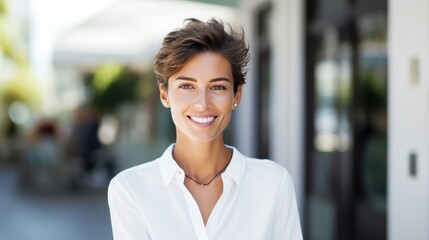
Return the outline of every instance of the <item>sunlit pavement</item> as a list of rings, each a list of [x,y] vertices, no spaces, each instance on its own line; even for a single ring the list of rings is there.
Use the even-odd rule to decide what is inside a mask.
[[[54,193],[24,192],[19,190],[17,173],[11,168],[0,168],[0,240],[83,240],[87,239],[96,240],[107,240],[112,239],[110,221],[105,188],[95,190],[84,190],[76,192]]]

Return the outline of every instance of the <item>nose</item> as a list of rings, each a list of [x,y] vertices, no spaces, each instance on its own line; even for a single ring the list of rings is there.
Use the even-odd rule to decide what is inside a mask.
[[[211,102],[210,95],[207,90],[201,90],[199,93],[195,102],[196,107],[200,110],[204,110],[208,108],[209,108]]]

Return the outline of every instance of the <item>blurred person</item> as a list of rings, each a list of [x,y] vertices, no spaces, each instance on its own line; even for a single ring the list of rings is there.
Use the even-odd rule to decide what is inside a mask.
[[[48,189],[54,187],[58,187],[62,181],[59,181],[60,173],[56,171],[61,168],[61,147],[58,141],[58,131],[55,119],[45,118],[39,121],[35,126],[34,129],[27,138],[27,144],[28,144],[23,152],[23,161],[20,166],[20,175],[21,187],[25,188],[30,187],[44,189]]]
[[[81,129],[79,144],[79,150],[82,157],[84,170],[88,175],[92,172],[96,164],[95,155],[96,151],[100,149],[102,145],[98,137],[98,133],[100,125],[100,120],[97,114],[93,108],[89,106],[85,106],[83,109],[83,119]]]
[[[100,148],[101,144],[99,140],[97,135],[99,126],[98,118],[91,107],[88,105],[83,105],[76,108],[74,112],[74,116],[70,142],[70,151],[72,156],[76,157],[80,164],[84,173],[90,173],[94,167],[94,164],[92,159],[92,155],[94,151]]]
[[[36,136],[37,136],[39,152],[39,157],[43,164],[52,166],[58,163],[60,159],[59,146],[58,141],[57,143],[58,136],[56,123],[51,119],[45,119],[40,122],[37,128]]]
[[[225,28],[222,21],[213,18],[206,22],[188,18],[183,27],[167,34],[160,49],[155,58],[154,67],[159,86],[160,98],[163,105],[171,110],[172,118],[176,128],[176,142],[168,147],[159,159],[122,171],[112,179],[109,186],[108,196],[114,239],[264,239],[302,239],[302,236],[292,179],[287,170],[273,161],[249,158],[240,153],[235,147],[224,145],[223,132],[229,123],[232,111],[238,107],[242,96],[242,90],[246,74],[245,67],[249,59],[248,48],[243,35],[233,31],[231,26]]]
[[[110,152],[107,148],[103,146],[99,138],[98,133],[100,126],[100,117],[96,110],[91,105],[82,105],[77,108],[74,113],[73,125],[71,133],[69,151],[72,157],[74,157],[78,162],[79,168],[74,167],[74,170],[72,182],[72,188],[79,188],[82,183],[86,184],[96,169],[100,168],[104,168],[106,169],[109,181],[113,176],[114,172],[113,165],[113,158]]]

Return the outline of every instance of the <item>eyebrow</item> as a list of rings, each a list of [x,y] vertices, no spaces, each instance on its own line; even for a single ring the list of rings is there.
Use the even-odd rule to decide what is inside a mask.
[[[231,80],[229,78],[225,77],[216,77],[218,78],[214,78],[210,80],[210,82],[214,82],[223,81],[231,82]],[[183,80],[197,82],[197,80],[195,78],[183,76],[180,76],[175,79],[176,80]]]

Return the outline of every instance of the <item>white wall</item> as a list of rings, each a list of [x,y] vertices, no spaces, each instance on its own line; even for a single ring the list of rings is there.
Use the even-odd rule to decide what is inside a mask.
[[[304,82],[303,68],[304,60],[304,47],[303,4],[303,0],[275,0],[273,3],[273,25],[272,38],[273,67],[271,97],[271,113],[270,120],[271,130],[270,137],[272,158],[277,162],[287,167],[293,178],[296,192],[298,205],[301,217],[303,220],[304,194],[304,157],[303,153],[304,101],[303,92]]]
[[[239,2],[240,6],[240,13],[242,25],[245,31],[246,40],[250,42],[250,48],[251,60],[247,67],[248,70],[246,83],[243,87],[243,95],[240,104],[235,113],[235,123],[234,134],[236,137],[236,146],[243,153],[249,156],[256,156],[256,150],[254,148],[256,141],[256,132],[255,130],[256,120],[254,119],[256,107],[255,97],[253,96],[257,83],[255,79],[256,77],[256,64],[254,60],[256,48],[255,44],[253,44],[253,36],[255,35],[254,28],[254,17],[253,13],[256,6],[261,5],[259,4],[265,0],[242,0]]]
[[[269,118],[270,124],[270,152],[273,160],[286,167],[293,177],[299,210],[301,214],[301,222],[303,222],[304,192],[304,185],[303,168],[304,164],[303,151],[303,84],[304,80],[303,71],[304,40],[303,35],[303,0],[272,0],[272,16],[270,24],[270,35],[272,50],[271,54],[272,60],[272,82],[270,92],[270,114]],[[253,39],[256,22],[256,13],[262,5],[268,2],[264,0],[241,0],[241,7],[243,23],[247,36],[251,44],[251,55],[254,59],[249,63],[248,80],[244,88],[243,100],[237,115],[239,124],[236,133],[240,138],[237,144],[242,151],[250,155],[254,155],[256,149],[252,149],[255,139],[255,126],[254,113],[256,104],[252,95],[257,82],[256,75],[256,47]]]
[[[389,50],[389,130],[388,195],[388,235],[390,240],[400,240],[404,239],[423,240],[429,239],[429,167],[428,163],[429,155],[429,17],[429,0],[389,0]],[[417,156],[417,175],[413,177],[409,173],[409,155],[413,151]],[[413,59],[417,59],[419,68],[417,82],[410,80],[411,63]]]

